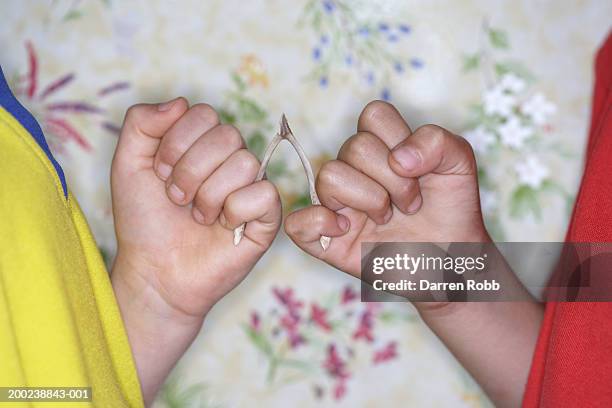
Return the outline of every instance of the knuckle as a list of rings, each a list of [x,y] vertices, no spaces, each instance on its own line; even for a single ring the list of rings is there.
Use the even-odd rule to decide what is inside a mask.
[[[316,181],[316,185],[319,186],[335,185],[340,169],[341,163],[336,160],[332,160],[324,163],[319,171]]]
[[[126,110],[126,116],[125,114],[126,121],[132,121],[136,119],[137,119],[140,114],[140,113],[144,108],[145,104],[135,104],[131,106]]]
[[[205,215],[211,207],[215,207],[217,204],[214,199],[214,198],[210,193],[207,188],[203,184],[197,192],[194,201],[194,205],[198,207],[199,209],[204,210]]]
[[[408,179],[400,181],[395,187],[395,194],[402,199],[406,199],[412,197],[418,191],[417,182],[413,180]]]
[[[262,199],[267,205],[275,203],[280,201],[279,195],[277,190],[273,183],[267,180],[261,181],[259,186],[260,192]]]
[[[364,108],[360,116],[359,121],[361,125],[365,126],[369,125],[374,126],[380,123],[381,119],[389,109],[394,109],[390,103],[383,101],[379,100],[375,100],[368,103]]]
[[[205,103],[200,103],[193,105],[190,109],[197,117],[205,123],[209,125],[216,125],[219,121],[219,117],[217,113],[214,108],[210,105]]]
[[[254,175],[258,172],[260,164],[259,161],[254,154],[245,149],[241,149],[236,152],[236,158],[240,167],[241,172],[243,172],[249,175]]]
[[[298,235],[301,231],[302,230],[301,225],[301,224],[298,219],[300,217],[299,213],[295,213],[290,215],[286,218],[284,228],[287,234],[294,237]]]
[[[196,163],[191,160],[184,158],[177,163],[172,173],[172,177],[176,183],[182,186],[186,186],[192,184],[198,175],[198,168]]]
[[[423,134],[429,139],[430,143],[433,143],[437,145],[441,145],[444,141],[447,135],[446,130],[439,126],[431,124],[427,124],[419,128],[419,131]]]
[[[179,150],[168,143],[162,143],[157,154],[160,161],[167,164],[172,165],[176,164],[181,155],[181,153]]]
[[[374,141],[375,136],[370,133],[366,132],[358,132],[358,133],[350,137],[341,148],[344,157],[349,158],[353,158],[358,159],[367,157],[369,152],[373,149]]]
[[[386,211],[386,209],[390,206],[391,202],[389,195],[390,194],[384,193],[385,194],[380,193],[382,194],[376,194],[372,196],[372,203],[373,209],[377,212],[381,212]]]
[[[244,145],[244,141],[239,131],[235,126],[227,124],[220,125],[218,130],[221,137],[223,141],[223,143],[228,145],[235,149],[241,149]]]

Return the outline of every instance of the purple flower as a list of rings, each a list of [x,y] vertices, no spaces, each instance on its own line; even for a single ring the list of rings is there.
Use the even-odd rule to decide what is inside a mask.
[[[319,83],[320,87],[324,88],[328,86],[328,78],[325,76],[321,76],[319,80]]]
[[[368,84],[372,85],[373,84],[375,80],[375,76],[373,71],[369,71],[366,75],[365,78],[368,83]]]
[[[421,60],[417,58],[411,58],[410,63],[411,66],[415,69],[419,69],[423,67],[424,66],[424,62]]]
[[[396,42],[400,39],[399,38],[396,34],[390,34],[387,38],[388,41],[391,42]]]
[[[319,61],[321,58],[322,53],[320,48],[316,47],[314,47],[312,53],[312,57],[315,61]]]
[[[358,29],[358,34],[364,37],[367,37],[370,33],[370,29],[368,27],[364,26]]]
[[[404,71],[404,67],[402,63],[398,61],[397,60],[394,64],[394,70],[398,73],[402,73]]]
[[[325,0],[324,2],[323,0],[323,5],[324,9],[327,13],[331,13],[335,10],[336,6],[333,1],[329,0]]]
[[[381,22],[378,26],[379,31],[385,32],[389,31],[389,25],[387,23]]]
[[[390,90],[387,88],[383,88],[382,92],[381,93],[381,99],[383,99],[385,101],[390,101],[391,97]]]
[[[320,43],[324,45],[328,44],[329,42],[329,38],[328,36],[324,34],[325,35],[321,35],[320,39]]]
[[[410,26],[405,24],[399,24],[398,27],[399,31],[404,34],[409,34],[412,30]]]

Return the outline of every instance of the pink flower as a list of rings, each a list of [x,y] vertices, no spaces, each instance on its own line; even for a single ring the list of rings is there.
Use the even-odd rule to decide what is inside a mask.
[[[299,323],[301,322],[300,309],[303,305],[303,303],[294,298],[294,292],[292,288],[281,289],[277,288],[273,288],[273,293],[277,299],[286,309],[286,314],[282,315],[280,321],[281,328],[284,328],[287,333],[291,348],[295,348],[306,342],[304,337],[299,332]]]
[[[326,331],[331,331],[332,327],[327,318],[327,310],[320,307],[314,302],[311,306],[311,320],[318,326],[322,329]]]
[[[362,312],[360,319],[359,324],[357,328],[353,333],[353,340],[363,339],[371,343],[374,339],[373,331],[373,312],[372,308],[368,308]]]
[[[341,304],[346,304],[354,300],[358,297],[357,293],[353,290],[351,286],[348,285],[344,287],[341,297]]]
[[[346,363],[339,355],[336,347],[333,343],[328,346],[326,359],[322,365],[330,376],[336,379],[346,379],[350,377],[350,374],[346,370]]]
[[[333,344],[329,344],[327,351],[327,357],[323,364],[324,368],[330,376],[336,380],[333,391],[334,399],[338,400],[344,397],[347,390],[346,385],[346,381],[350,376],[346,367],[346,361],[342,359],[338,353],[336,346]]]
[[[253,311],[254,312],[251,312],[250,326],[254,331],[258,331],[260,328],[260,324],[261,320],[259,315],[257,312]]]
[[[292,288],[281,289],[277,288],[273,288],[273,293],[277,299],[282,305],[286,307],[289,313],[296,316],[299,316],[299,309],[303,306],[303,302],[299,301],[294,298],[294,292]]]
[[[382,363],[390,360],[398,358],[397,348],[397,344],[395,341],[391,341],[384,347],[381,350],[375,351],[373,358],[373,363],[376,364]]]
[[[334,388],[334,399],[339,400],[343,398],[345,396],[347,389],[345,380],[341,380],[336,383],[336,384]]]
[[[305,343],[305,339],[299,332],[299,327],[300,319],[288,313],[282,316],[280,320],[280,324],[282,328],[286,331],[291,348],[295,348],[300,345]]]

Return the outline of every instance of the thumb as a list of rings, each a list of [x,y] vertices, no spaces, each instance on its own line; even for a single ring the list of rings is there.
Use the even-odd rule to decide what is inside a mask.
[[[390,152],[388,160],[390,166],[394,172],[403,177],[419,177],[429,173],[452,175],[476,175],[477,169],[475,159],[471,146],[465,139],[435,125],[426,125],[421,127],[399,144]]]
[[[139,104],[131,106],[126,113],[117,148],[115,158],[120,160],[124,159],[133,163],[135,159],[144,158],[153,158],[157,150],[162,137],[169,129],[188,109],[188,103],[182,96],[164,103],[158,104]]]

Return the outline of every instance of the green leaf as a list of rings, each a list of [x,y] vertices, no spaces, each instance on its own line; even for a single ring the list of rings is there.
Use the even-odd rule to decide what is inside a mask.
[[[255,130],[247,140],[247,145],[248,149],[254,153],[258,158],[262,159],[263,154],[266,147],[267,140],[261,131]]]
[[[539,219],[541,216],[541,209],[538,200],[538,191],[526,185],[522,185],[515,189],[512,194],[510,206],[510,212],[513,217],[521,217],[531,213]]]
[[[271,160],[266,170],[266,174],[268,178],[273,180],[278,178],[286,174],[287,170],[287,166],[285,160],[276,159],[278,160]]]
[[[274,359],[274,354],[272,345],[264,335],[260,332],[255,330],[249,326],[245,325],[244,327],[249,339],[255,346],[257,348],[267,356]]]
[[[467,54],[463,56],[463,71],[466,72],[472,71],[476,69],[480,66],[481,59],[481,55],[480,53],[476,53],[474,54]]]
[[[246,84],[244,81],[237,73],[233,72],[232,72],[231,76],[232,80],[237,88],[239,92],[243,92],[246,88]]]
[[[507,73],[512,73],[526,80],[526,81],[533,82],[535,78],[534,76],[521,62],[509,60],[504,61],[496,63],[495,66],[495,71],[498,76],[502,76]]]
[[[224,109],[220,109],[219,112],[219,116],[222,123],[231,124],[233,125],[236,124],[236,117],[233,113],[228,110]]]
[[[302,208],[307,207],[311,205],[310,196],[309,194],[302,194],[292,203],[291,207],[291,211]]]
[[[202,401],[204,392],[207,390],[207,386],[203,383],[198,383],[192,384],[183,389],[180,386],[177,378],[172,378],[163,385],[159,398],[164,405],[169,408],[179,408],[192,407],[198,401]],[[208,404],[204,404],[201,406],[208,406]]]
[[[378,317],[382,323],[394,323],[399,321],[410,322],[414,322],[418,320],[415,315],[404,313],[396,313],[387,310],[380,313]]]
[[[240,98],[237,102],[240,115],[245,121],[255,123],[261,122],[265,120],[268,114],[254,101],[250,99],[246,98]]]
[[[72,10],[70,11],[64,15],[63,20],[64,21],[68,21],[77,19],[81,17],[82,17],[83,13],[79,10]]]
[[[305,371],[311,371],[314,369],[313,368],[312,364],[308,363],[308,362],[295,359],[280,359],[278,363],[280,365],[297,369]]]
[[[501,30],[495,29],[490,28],[488,32],[489,36],[489,40],[492,46],[496,48],[503,49],[507,49],[510,47],[508,37],[506,32]]]

